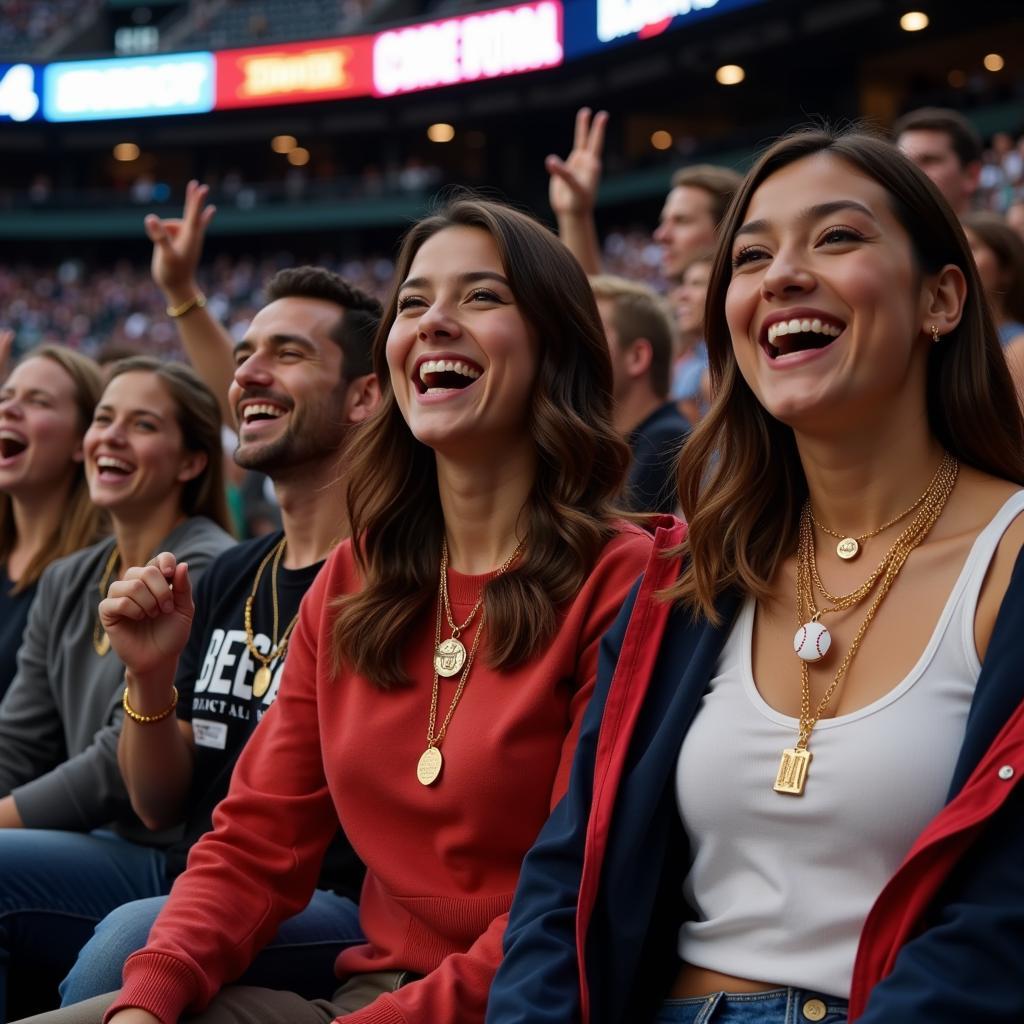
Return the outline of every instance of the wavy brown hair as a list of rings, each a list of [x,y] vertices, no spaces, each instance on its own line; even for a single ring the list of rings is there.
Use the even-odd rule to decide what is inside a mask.
[[[19,593],[36,582],[50,563],[94,543],[105,531],[107,516],[91,502],[84,471],[84,462],[79,462],[73,467],[70,491],[64,499],[64,510],[57,528],[30,560],[11,592]],[[29,351],[21,361],[36,358],[46,359],[61,367],[73,383],[78,436],[81,441],[90,423],[103,386],[100,368],[94,360],[76,351],[57,345],[45,345]],[[0,562],[5,564],[14,549],[17,539],[12,496],[0,492]]]
[[[628,465],[628,448],[611,426],[612,374],[607,344],[587,277],[571,254],[547,229],[526,215],[494,201],[461,195],[413,226],[405,236],[397,262],[395,283],[374,343],[374,362],[382,393],[381,406],[351,449],[347,505],[356,559],[365,583],[361,591],[338,599],[334,639],[335,665],[347,664],[383,689],[406,681],[401,661],[408,630],[436,595],[444,528],[434,452],[414,438],[401,414],[390,381],[384,346],[397,314],[398,290],[422,244],[437,233],[453,226],[481,229],[494,239],[516,303],[539,339],[539,365],[531,399],[530,430],[536,446],[536,478],[520,519],[524,527],[525,553],[513,570],[489,582],[485,588],[489,638],[486,656],[491,664],[502,669],[521,664],[545,644],[556,630],[559,608],[575,596],[616,527],[616,502]]]
[[[753,193],[771,175],[796,161],[820,153],[831,153],[886,189],[893,212],[909,236],[920,274],[934,274],[950,263],[959,267],[967,281],[967,296],[959,325],[929,350],[925,400],[931,433],[958,460],[1001,478],[1024,485],[1024,421],[964,232],[950,208],[930,180],[891,144],[864,131],[821,129],[790,133],[771,146],[748,173],[723,222],[708,290],[706,334],[714,399],[710,411],[694,430],[682,452],[678,475],[680,501],[690,529],[681,550],[686,556],[681,577],[666,594],[717,623],[716,599],[730,588],[763,599],[781,561],[795,550],[800,509],[808,493],[792,430],[765,411],[738,370],[726,319],[725,301],[732,274],[731,253],[734,237],[745,216]]]

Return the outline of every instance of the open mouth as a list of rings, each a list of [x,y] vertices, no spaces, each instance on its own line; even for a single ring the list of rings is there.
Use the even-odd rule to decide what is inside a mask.
[[[121,480],[131,475],[135,469],[133,465],[123,460],[109,456],[99,456],[96,461],[98,475],[101,480]]]
[[[467,360],[435,359],[427,359],[420,362],[414,375],[414,381],[420,394],[437,394],[457,390],[463,390],[471,385],[482,376],[483,370]]]
[[[0,431],[0,459],[6,461],[14,458],[23,453],[27,448],[27,443],[21,436],[8,431]]]
[[[264,402],[251,402],[242,409],[239,415],[240,420],[243,425],[252,423],[269,421],[279,419],[289,411],[280,405]]]
[[[811,318],[794,318],[773,322],[762,333],[762,345],[770,358],[774,359],[797,352],[828,347],[844,330],[846,325],[838,321],[815,317]]]

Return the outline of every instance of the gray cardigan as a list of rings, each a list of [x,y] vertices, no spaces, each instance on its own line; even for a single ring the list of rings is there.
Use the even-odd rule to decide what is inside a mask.
[[[25,827],[83,831],[111,822],[127,838],[154,841],[132,813],[117,761],[117,744],[123,713],[120,706],[124,667],[112,650],[101,658],[92,647],[101,579],[115,541],[111,538],[52,563],[41,577],[18,655],[18,670],[0,706],[0,797],[12,794]],[[194,516],[177,527],[157,546],[188,562],[192,581],[220,553],[233,544],[233,539],[211,520]]]

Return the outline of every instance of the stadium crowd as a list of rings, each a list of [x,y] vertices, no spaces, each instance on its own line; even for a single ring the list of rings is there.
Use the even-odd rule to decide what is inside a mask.
[[[511,206],[463,192],[409,227],[396,253],[298,266],[290,254],[202,259],[215,209],[207,185],[189,182],[180,218],[146,217],[152,266],[0,266],[4,377],[0,398],[0,1021],[40,1011],[36,1024],[272,1024],[503,1024],[551,1022],[1011,1024],[1024,1016],[1023,956],[1024,592],[1024,142],[999,132],[986,149],[963,116],[939,108],[908,112],[889,135],[807,128],[776,139],[746,171],[695,163],[673,174],[657,224],[599,232],[595,217],[608,115],[581,109],[569,154],[546,159],[555,232]],[[279,521],[236,544],[226,498],[242,471],[256,473]]]

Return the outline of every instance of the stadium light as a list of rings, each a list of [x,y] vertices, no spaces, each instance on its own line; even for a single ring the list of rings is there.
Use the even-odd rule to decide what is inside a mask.
[[[288,152],[287,156],[288,162],[294,166],[304,166],[309,163],[310,155],[308,149],[301,147],[295,147]]]
[[[451,124],[443,123],[436,123],[429,126],[427,130],[427,136],[430,141],[437,143],[446,143],[452,141],[455,135],[455,129]]]
[[[662,130],[658,130],[653,132],[650,138],[651,145],[658,150],[668,150],[673,145],[673,137],[668,131]]]
[[[1002,70],[1005,65],[1005,60],[999,53],[989,53],[984,57],[983,62],[985,69],[991,72],[997,72]]]
[[[297,141],[295,137],[290,135],[277,135],[271,141],[271,148],[276,153],[284,155],[289,153],[297,147]]]
[[[122,162],[131,162],[139,158],[140,152],[139,146],[134,143],[128,142],[124,142],[116,145],[113,149],[113,156],[115,160]]]
[[[736,85],[744,81],[746,76],[745,71],[740,65],[727,64],[718,68],[715,74],[716,80],[719,84],[729,86]]]
[[[899,22],[901,29],[907,32],[917,32],[927,28],[930,22],[928,15],[921,11],[908,11],[900,17]]]

